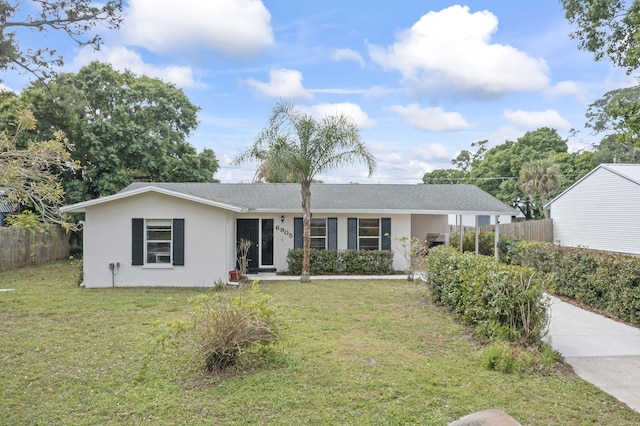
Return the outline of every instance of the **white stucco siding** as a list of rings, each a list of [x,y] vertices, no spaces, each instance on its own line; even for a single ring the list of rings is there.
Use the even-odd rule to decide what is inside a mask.
[[[217,279],[226,279],[228,271],[234,262],[229,257],[227,241],[233,233],[233,215],[225,210],[156,193],[146,193],[110,202],[88,207],[85,214],[84,241],[84,282],[86,287],[139,286],[212,286]],[[180,218],[185,220],[184,252],[185,266],[162,265],[132,266],[132,218],[157,219],[171,219]],[[120,263],[113,276],[108,263]]]
[[[554,222],[554,240],[561,245],[576,247],[580,246],[596,249],[627,253],[640,254],[640,185],[601,167],[570,189],[551,204],[551,217]]]
[[[426,240],[427,234],[434,233],[438,233],[443,234],[448,232],[448,215],[411,215],[411,237],[420,239],[422,241]]]
[[[402,254],[401,247],[401,243],[396,240],[398,238],[411,236],[411,216],[408,214],[380,214],[358,213],[351,213],[353,214],[327,215],[327,217],[338,217],[338,250],[347,250],[348,246],[348,218],[356,218],[360,219],[373,218],[381,219],[382,218],[391,218],[391,249],[394,253],[394,259],[393,264],[394,270],[404,270],[406,262]]]
[[[337,218],[337,238],[338,250],[346,250],[348,247],[348,218],[375,218],[380,219],[384,217],[391,217],[391,242],[394,253],[394,269],[399,270],[405,270],[405,260],[401,252],[401,244],[395,239],[404,236],[411,236],[411,215],[406,214],[398,215],[362,213],[340,214],[314,213],[313,218]],[[274,218],[274,267],[279,271],[288,271],[287,256],[288,251],[294,248],[294,218],[302,216],[299,214],[287,214],[283,215],[277,214],[260,215],[250,214],[243,214],[236,216],[239,218]],[[446,227],[446,216],[444,216],[443,222]],[[281,221],[281,216],[284,216],[284,221]]]

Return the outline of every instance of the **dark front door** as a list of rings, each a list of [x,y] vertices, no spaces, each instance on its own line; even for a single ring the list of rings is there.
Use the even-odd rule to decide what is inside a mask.
[[[273,269],[274,261],[274,219],[237,219],[237,239],[236,244],[238,245],[242,239],[249,240],[251,244],[248,254],[248,273],[256,273],[260,271],[276,271]]]
[[[257,219],[237,219],[237,235],[236,248],[242,239],[246,239],[252,243],[248,253],[248,272],[253,273],[257,272],[259,268],[259,254],[258,245],[260,236],[259,227],[260,221]]]
[[[274,246],[274,219],[262,219],[261,236],[261,245],[260,249],[261,255],[261,266],[266,267],[273,266],[274,264],[273,256]]]

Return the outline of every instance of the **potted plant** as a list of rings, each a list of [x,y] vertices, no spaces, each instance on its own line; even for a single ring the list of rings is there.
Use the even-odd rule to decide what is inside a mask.
[[[238,245],[237,252],[238,277],[238,281],[243,281],[247,279],[246,275],[248,270],[248,264],[250,259],[248,257],[249,250],[252,244],[251,241],[245,239],[241,239]]]
[[[239,282],[240,278],[240,272],[238,269],[234,269],[234,270],[229,271],[229,280],[232,282]]]

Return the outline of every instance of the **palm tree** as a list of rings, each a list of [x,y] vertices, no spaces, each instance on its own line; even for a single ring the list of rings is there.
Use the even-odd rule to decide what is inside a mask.
[[[301,187],[303,218],[303,260],[301,282],[310,282],[310,254],[311,184],[316,176],[329,170],[359,162],[365,163],[370,177],[375,169],[375,159],[367,150],[360,137],[358,128],[349,117],[340,114],[328,116],[319,121],[290,103],[282,101],[277,104],[272,111],[268,126],[260,132],[251,146],[234,160],[235,165],[250,160],[257,160],[262,163],[256,176],[271,182],[299,182]]]
[[[548,217],[548,212],[544,208],[546,201],[546,195],[553,191],[557,190],[560,186],[562,175],[559,166],[548,159],[537,159],[524,163],[521,168],[519,177],[521,188],[529,197],[533,198],[537,192],[540,197],[541,203],[543,207],[543,215],[546,220]]]

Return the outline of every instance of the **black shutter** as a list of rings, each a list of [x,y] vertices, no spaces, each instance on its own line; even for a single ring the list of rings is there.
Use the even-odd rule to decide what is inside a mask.
[[[347,248],[351,250],[356,250],[357,248],[357,218],[348,218],[348,244]]]
[[[382,244],[381,245],[382,250],[391,250],[391,218],[382,218],[381,221]]]
[[[294,249],[299,249],[303,248],[303,218],[299,217],[295,217],[297,218],[294,218]]]
[[[140,218],[132,218],[132,265],[144,265],[144,219]]]
[[[327,249],[332,250],[337,250],[337,218],[327,218],[327,236],[328,238],[327,243]]]
[[[173,265],[184,266],[184,219],[173,219]]]

